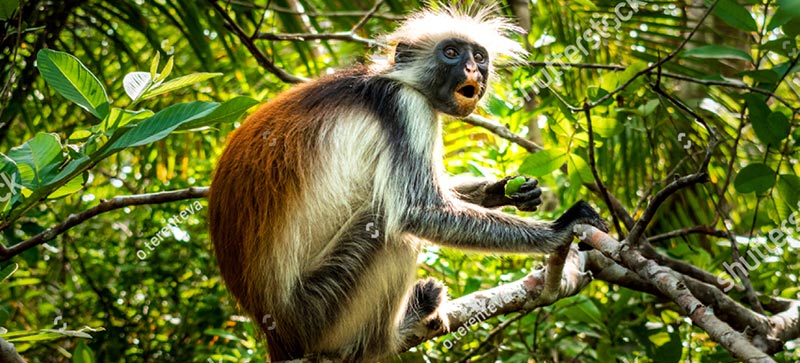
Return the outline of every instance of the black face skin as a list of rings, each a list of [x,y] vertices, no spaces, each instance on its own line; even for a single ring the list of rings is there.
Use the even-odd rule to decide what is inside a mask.
[[[458,38],[450,38],[440,42],[435,46],[432,59],[416,59],[414,50],[406,44],[398,44],[395,53],[395,63],[397,67],[408,66],[424,67],[430,70],[426,74],[426,78],[421,80],[419,91],[424,94],[438,111],[455,116],[463,117],[469,115],[474,109],[478,101],[485,93],[490,63],[488,53],[484,47]],[[420,65],[420,61],[432,61],[433,65]]]

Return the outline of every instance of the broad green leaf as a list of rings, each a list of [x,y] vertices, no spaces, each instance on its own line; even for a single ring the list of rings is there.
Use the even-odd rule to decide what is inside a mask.
[[[757,136],[764,144],[768,144],[774,147],[779,145],[789,134],[791,125],[787,117],[783,113],[775,111],[769,114],[769,115],[765,120],[756,118],[751,120]]]
[[[212,126],[216,124],[233,122],[239,119],[246,110],[259,103],[260,102],[248,97],[240,96],[229,100],[221,104],[212,112],[208,115],[184,124],[177,129],[181,130],[192,129]]]
[[[82,189],[85,181],[83,177],[79,176],[72,179],[64,185],[59,188],[48,196],[48,199],[53,199],[60,198],[65,196],[70,195]]]
[[[520,166],[518,172],[519,174],[528,175],[539,177],[550,174],[566,162],[568,153],[566,151],[558,149],[547,149],[532,154],[526,158]]]
[[[31,189],[36,189],[48,183],[55,175],[58,171],[58,167],[65,159],[63,152],[63,148],[57,135],[53,134],[40,133],[24,144],[11,149],[8,156],[14,160],[19,170],[21,184]]]
[[[778,6],[770,21],[767,26],[767,31],[771,31],[776,28],[781,26],[787,22],[793,17],[798,15],[794,9],[788,8],[785,6]],[[800,1],[798,1],[799,5],[800,7]],[[777,2],[780,4],[780,1]]]
[[[592,116],[592,129],[595,134],[605,138],[614,136],[624,130],[623,125],[618,122],[616,118],[610,117]],[[580,124],[582,128],[588,131],[588,125],[585,117],[581,117]]]
[[[792,212],[800,209],[799,201],[800,203],[800,176],[789,174],[780,174],[776,187],[778,197],[775,199],[778,209],[778,213],[781,219],[783,220],[787,219]]]
[[[795,17],[783,24],[781,28],[786,35],[793,38],[800,34],[800,17]]]
[[[800,16],[800,0],[776,0],[779,7],[779,11],[789,14],[789,16]]]
[[[681,52],[683,57],[689,57],[713,59],[738,59],[750,62],[754,61],[748,53],[736,48],[720,45],[707,45]]]
[[[13,14],[19,6],[19,0],[2,0],[0,3],[0,20],[8,20]]]
[[[112,108],[108,116],[103,123],[95,126],[96,127],[93,131],[102,133],[111,130],[115,130],[128,124],[138,120],[142,120],[152,116],[155,113],[149,110],[130,111],[119,108]]]
[[[103,155],[103,157],[107,156],[114,152],[127,148],[149,144],[162,139],[183,124],[205,116],[209,114],[220,105],[217,103],[196,101],[188,103],[178,104],[166,108],[158,112],[152,116],[129,128],[119,129],[115,131],[123,134],[108,145],[103,147],[107,150]]]
[[[739,4],[734,0],[720,0],[712,13],[717,16],[730,25],[736,28],[747,31],[752,32],[758,31],[757,25],[750,12],[743,6]]]
[[[738,172],[734,181],[734,188],[740,193],[746,193],[755,192],[760,194],[770,189],[775,184],[775,172],[767,165],[760,163],[755,163],[747,166]]]
[[[586,160],[579,155],[570,152],[568,159],[568,174],[570,178],[570,181],[578,185],[591,183],[594,182],[594,177],[592,173],[591,169]]]
[[[200,82],[222,75],[222,73],[196,73],[180,77],[167,81],[156,87],[152,88],[145,93],[142,99],[147,99],[191,85]]]
[[[746,104],[749,110],[749,114],[751,121],[756,118],[765,120],[770,115],[771,111],[765,101],[765,97],[763,95],[750,93],[745,96]]]
[[[105,118],[109,111],[109,103],[105,90],[99,80],[75,57],[67,53],[42,48],[37,54],[37,66],[42,76],[48,84],[64,97],[87,110],[99,119]]]
[[[95,363],[95,358],[93,352],[82,340],[77,345],[73,353],[72,363]]]

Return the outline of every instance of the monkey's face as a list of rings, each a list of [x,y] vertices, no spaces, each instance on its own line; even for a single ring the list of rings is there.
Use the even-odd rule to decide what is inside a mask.
[[[480,99],[485,93],[490,64],[489,56],[487,50],[480,45],[457,38],[448,38],[437,43],[432,54],[426,57],[419,57],[419,50],[410,49],[401,45],[396,50],[395,60],[399,65],[405,62],[417,62],[416,66],[424,70],[420,76],[420,90],[438,111],[454,116],[465,117],[474,111]]]

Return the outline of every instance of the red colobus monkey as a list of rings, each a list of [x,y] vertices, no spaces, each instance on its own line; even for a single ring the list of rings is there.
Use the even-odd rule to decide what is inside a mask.
[[[471,16],[447,9],[417,13],[385,39],[393,48],[384,64],[356,67],[294,87],[266,104],[232,134],[220,159],[210,191],[210,229],[223,279],[236,299],[265,332],[271,359],[276,361],[325,355],[349,362],[369,362],[392,356],[412,336],[415,328],[446,326],[446,317],[439,309],[445,298],[444,285],[431,279],[414,282],[417,257],[423,240],[461,249],[518,253],[548,253],[572,241],[572,225],[585,222],[606,230],[604,220],[587,204],[580,201],[552,223],[535,222],[486,208],[508,205],[533,211],[541,202],[536,180],[530,178],[516,195],[504,196],[505,180],[474,180],[454,186],[444,182],[439,113],[462,117],[471,113],[485,92],[492,73],[491,60],[503,55],[521,59],[525,51],[504,34],[517,29],[501,18],[490,17],[487,10]]]

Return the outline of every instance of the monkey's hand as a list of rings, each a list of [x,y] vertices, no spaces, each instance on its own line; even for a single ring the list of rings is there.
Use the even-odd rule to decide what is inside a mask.
[[[483,206],[491,208],[499,206],[512,205],[522,211],[535,211],[542,202],[541,197],[542,192],[538,185],[538,179],[525,177],[525,182],[520,185],[517,191],[507,196],[505,193],[505,188],[508,181],[518,177],[506,177],[496,182],[487,184],[485,188],[486,197],[483,202]]]

